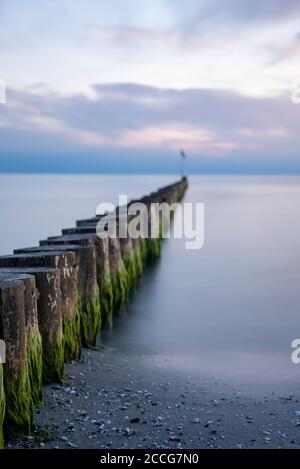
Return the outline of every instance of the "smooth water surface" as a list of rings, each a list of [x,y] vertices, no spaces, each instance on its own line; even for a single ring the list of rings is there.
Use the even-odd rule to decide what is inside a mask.
[[[207,373],[212,375],[250,379],[254,383],[264,380],[271,382],[300,382],[300,367],[291,363],[291,341],[300,335],[300,178],[292,176],[192,176],[185,202],[205,202],[205,245],[200,251],[186,251],[184,240],[165,240],[161,262],[146,271],[139,288],[129,304],[127,313],[106,340],[107,345],[127,353],[141,354],[163,367],[185,370],[189,373]],[[0,175],[0,211],[1,217],[0,250],[2,255],[12,252],[13,248],[34,245],[42,238],[60,233],[61,228],[74,225],[75,219],[93,216],[98,203],[102,201],[117,202],[117,193],[128,193],[129,198],[139,196],[177,179],[173,176],[127,176]]]
[[[300,383],[300,367],[291,363],[291,342],[300,335],[300,179],[296,177],[241,177],[202,176],[190,178],[190,186],[184,202],[205,202],[205,243],[203,249],[196,251],[186,250],[184,240],[165,240],[161,262],[146,273],[139,289],[128,309],[128,314],[110,337],[109,343],[117,348],[136,353],[151,354],[153,360],[162,367],[171,367],[189,372],[203,372],[217,376],[256,380]]]

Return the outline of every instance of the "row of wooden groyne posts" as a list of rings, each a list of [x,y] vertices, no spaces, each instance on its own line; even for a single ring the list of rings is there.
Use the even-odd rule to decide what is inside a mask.
[[[145,266],[160,257],[161,238],[104,238],[97,236],[96,228],[100,215],[89,219],[77,221],[76,227],[62,230],[62,235],[42,240],[38,247],[15,249],[14,254],[0,257],[0,339],[4,341],[6,349],[6,363],[0,363],[0,447],[4,446],[4,439],[10,439],[33,430],[35,409],[42,401],[42,385],[54,382],[62,382],[65,375],[65,363],[80,358],[81,348],[95,345],[100,329],[112,323],[113,316],[123,310],[130,294],[136,286]],[[140,199],[145,205],[166,202],[170,204],[181,201],[187,187],[187,178],[181,180]]]

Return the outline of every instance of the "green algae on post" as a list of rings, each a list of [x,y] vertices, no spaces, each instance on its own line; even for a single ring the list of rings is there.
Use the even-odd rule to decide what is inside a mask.
[[[77,292],[76,288],[77,284],[77,276],[76,253],[69,250],[65,246],[63,250],[58,248],[54,251],[51,246],[45,246],[41,247],[16,249],[14,256],[1,256],[0,261],[0,266],[5,267],[20,267],[24,268],[43,267],[58,268],[60,272],[60,293],[61,312],[62,318],[67,318],[74,323],[76,328],[76,314],[77,310],[76,306]],[[66,360],[77,358],[80,351],[80,343],[78,347],[74,356],[70,356],[70,348],[67,344]],[[73,348],[74,344],[73,342],[70,347]]]
[[[106,325],[110,326],[112,324],[113,302],[113,291],[111,277],[110,272],[106,272],[101,280],[100,286],[99,288],[100,304],[102,323],[102,328]]]
[[[6,401],[5,424],[4,423],[5,434],[9,439],[13,438],[24,433],[31,433],[34,428],[34,405],[31,396],[31,389],[29,376],[28,363],[23,363],[19,370],[18,375],[12,379],[5,374],[4,382],[5,388]]]
[[[113,306],[114,312],[123,312],[125,308],[126,303],[129,290],[128,281],[128,275],[121,255],[120,240],[117,238],[109,238],[109,252],[110,268],[112,285],[113,297]]]
[[[125,309],[128,293],[128,275],[123,261],[121,261],[119,267],[118,271],[112,275],[112,284],[114,303],[114,312],[118,313],[122,313]]]
[[[26,347],[28,363],[29,377],[30,381],[32,398],[35,405],[42,403],[42,340],[39,329],[38,324],[37,299],[35,277],[32,275],[24,275],[20,274],[18,277],[24,281],[24,295],[25,317],[26,343]]]
[[[39,293],[38,300],[38,314],[39,326],[42,338],[43,362],[43,379],[44,383],[59,382],[63,382],[64,376],[64,347],[62,323],[61,306],[60,279],[60,273],[58,269],[49,269],[51,268],[36,273],[36,285]]]
[[[42,402],[42,343],[38,325],[37,301],[35,277],[31,274],[35,272],[34,268],[6,268],[0,268],[0,274],[2,278],[13,278],[22,282],[24,286],[24,301],[25,321],[26,343],[26,350],[28,362],[28,369],[31,388],[32,399],[34,404],[38,404]]]
[[[61,308],[63,334],[64,352],[64,357],[65,361],[69,361],[79,358],[81,353],[80,328],[77,305],[77,283],[78,279],[77,272],[77,252],[70,251],[64,253],[67,254],[60,258],[61,260],[59,267],[60,271]]]
[[[35,405],[42,403],[42,375],[43,371],[42,358],[42,340],[39,332],[34,335],[27,336],[27,343],[26,347],[27,351],[28,363],[29,378],[31,387],[32,400]]]
[[[143,273],[144,267],[145,266],[147,253],[146,252],[146,247],[145,240],[141,238],[139,238],[133,240],[133,251],[137,280],[139,280]]]
[[[101,318],[99,298],[99,291],[97,283],[96,253],[93,239],[91,239],[87,236],[73,241],[83,244],[76,244],[68,245],[69,237],[61,237],[40,241],[41,248],[45,250],[45,255],[54,254],[56,251],[60,253],[60,257],[72,254],[76,256],[76,285],[66,291],[70,292],[65,296],[69,299],[71,294],[76,296],[72,300],[72,309],[68,308],[68,315],[62,313],[64,337],[65,360],[78,359],[80,356],[80,346],[93,346],[95,343],[95,335],[101,326]],[[64,272],[67,269],[63,267]],[[63,311],[67,311],[66,307]]]
[[[113,306],[113,294],[110,271],[109,252],[109,241],[107,238],[103,238],[99,237],[94,233],[92,239],[95,246],[96,252],[96,260],[97,280],[99,288],[100,301],[101,317],[101,327],[104,327],[106,325],[111,326],[112,322]]]
[[[66,362],[73,360],[78,360],[81,355],[81,347],[80,324],[80,314],[76,305],[75,319],[74,317],[71,319],[66,317],[66,316],[62,318],[63,335],[64,349],[64,358]]]
[[[72,246],[60,245],[58,246],[46,245],[29,248],[14,249],[14,254],[20,254],[35,255],[34,265],[41,256],[47,259],[47,264],[51,267],[58,267],[60,271],[61,307],[61,311],[63,323],[64,335],[65,361],[69,361],[79,358],[81,353],[80,334],[80,327],[78,323],[77,298],[77,274],[76,251],[81,248],[78,246]],[[39,260],[40,264],[44,265],[46,263]]]
[[[5,434],[9,439],[23,433],[30,433],[34,426],[34,410],[29,375],[26,342],[24,301],[24,285],[22,281],[14,278],[4,279],[0,280],[0,328],[6,347],[6,360],[4,368],[4,387],[6,399],[6,407],[4,424]]]
[[[80,324],[81,337],[82,347],[95,346],[98,332],[101,326],[101,317],[100,304],[99,289],[97,281],[96,252],[94,245],[89,245],[87,246],[80,246],[80,248],[77,252],[78,272],[78,283],[77,287],[79,300]]]
[[[138,239],[139,243],[139,254],[142,264],[142,269],[143,271],[143,267],[147,264],[147,240],[143,238],[140,238]]]
[[[51,353],[43,353],[43,381],[46,385],[54,382],[63,383],[65,377],[64,358],[63,336],[61,334],[61,339],[57,341],[57,343],[52,345],[51,349]]]
[[[147,252],[147,263],[151,264],[155,262],[160,259],[161,251],[161,247],[162,241],[161,243],[161,238],[151,238],[153,239],[148,239],[146,240]]]
[[[94,297],[85,303],[79,300],[79,307],[81,311],[80,317],[81,331],[81,339],[83,347],[96,346],[97,336],[101,326],[100,300],[98,287],[97,285]]]
[[[131,294],[135,289],[137,284],[138,278],[138,272],[137,270],[138,266],[136,260],[135,253],[132,248],[129,248],[123,251],[123,260],[125,268],[127,273],[128,289]]]

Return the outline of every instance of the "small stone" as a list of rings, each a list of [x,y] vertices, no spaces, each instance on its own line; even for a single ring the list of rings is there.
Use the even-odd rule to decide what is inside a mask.
[[[205,428],[209,428],[212,424],[213,426],[214,421],[213,420],[209,420],[204,426]]]
[[[135,424],[140,422],[140,418],[139,417],[135,417],[131,419],[130,422],[131,423]]]
[[[126,427],[124,434],[124,435],[128,437],[134,435],[135,433],[135,431],[134,430],[129,428],[130,427]]]
[[[78,445],[75,444],[71,442],[68,442],[68,446],[72,447],[73,448],[78,448]]]

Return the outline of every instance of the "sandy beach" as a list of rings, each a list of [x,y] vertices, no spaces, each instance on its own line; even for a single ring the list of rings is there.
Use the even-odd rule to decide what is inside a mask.
[[[133,354],[124,355],[115,350],[105,348],[101,350],[84,350],[82,361],[68,365],[68,377],[64,386],[51,385],[44,388],[45,406],[38,410],[36,418],[37,427],[34,435],[25,438],[15,444],[10,443],[7,447],[20,448],[91,448],[95,449],[168,448],[173,449],[222,448],[300,448],[300,405],[299,392],[291,396],[289,388],[279,394],[258,386],[250,390],[241,384],[233,386],[223,381],[202,376],[189,376],[170,367],[163,368],[158,365],[155,356],[145,356]]]

